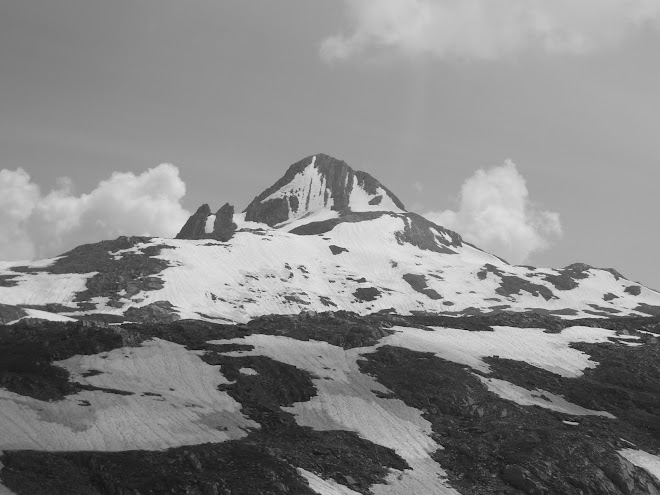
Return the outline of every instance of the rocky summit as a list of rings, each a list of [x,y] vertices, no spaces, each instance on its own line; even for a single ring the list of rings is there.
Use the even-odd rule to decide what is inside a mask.
[[[628,279],[614,269],[600,269],[581,262],[557,269],[515,266],[464,241],[460,235],[411,212],[378,180],[330,156],[318,154],[297,162],[239,213],[227,203],[215,212],[205,203],[182,227],[176,238],[124,237],[78,247],[55,258],[24,263],[0,262],[0,495],[311,494],[615,495],[660,494],[660,293]]]

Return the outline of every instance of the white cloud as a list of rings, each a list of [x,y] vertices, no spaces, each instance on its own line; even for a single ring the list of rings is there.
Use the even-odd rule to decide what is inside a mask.
[[[321,55],[326,61],[344,59],[373,48],[392,49],[409,54],[432,55],[445,58],[485,59],[497,59],[535,46],[551,53],[583,54],[620,43],[630,32],[649,25],[657,27],[660,14],[660,0],[344,0],[346,13],[351,25],[350,33],[331,36],[322,43]]]
[[[458,211],[427,212],[424,216],[436,223],[459,233],[468,241],[489,252],[501,256],[514,263],[524,263],[532,253],[548,247],[550,240],[561,235],[561,225],[558,213],[538,209],[529,199],[529,194],[524,177],[519,172],[512,161],[507,160],[503,165],[486,170],[480,169],[471,177],[466,180],[462,186]]]
[[[141,174],[114,172],[109,179],[100,182],[92,192],[78,196],[74,194],[72,181],[67,178],[58,179],[56,188],[47,194],[42,194],[38,185],[34,184],[24,170],[0,170],[0,259],[7,260],[40,258],[57,255],[80,244],[115,238],[120,235],[175,236],[190,214],[179,203],[185,194],[186,186],[179,176],[179,168],[168,164],[162,164]]]

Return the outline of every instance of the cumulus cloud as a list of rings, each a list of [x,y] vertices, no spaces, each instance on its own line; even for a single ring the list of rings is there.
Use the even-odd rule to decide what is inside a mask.
[[[80,244],[115,238],[120,235],[174,236],[190,214],[180,205],[187,187],[180,177],[178,168],[169,164],[162,164],[141,174],[114,172],[109,179],[101,181],[93,191],[86,194],[76,195],[73,190],[73,182],[67,178],[58,179],[56,189],[44,194],[23,169],[12,170],[0,169],[0,259],[5,260],[29,259],[54,256]]]
[[[457,211],[449,210],[425,213],[424,216],[436,223],[459,233],[468,241],[489,252],[503,257],[512,263],[524,263],[532,253],[547,248],[551,240],[561,235],[562,231],[558,213],[541,210],[530,201],[526,181],[512,161],[508,160],[503,165],[486,170],[481,169],[465,181],[461,190],[459,207]]]
[[[484,59],[496,59],[536,46],[547,52],[558,53],[584,54],[619,43],[632,32],[646,26],[659,27],[660,0],[344,0],[345,8],[351,27],[349,32],[335,35],[323,40],[320,54],[327,61],[347,58],[373,48],[392,49],[409,54],[427,54],[445,58]]]

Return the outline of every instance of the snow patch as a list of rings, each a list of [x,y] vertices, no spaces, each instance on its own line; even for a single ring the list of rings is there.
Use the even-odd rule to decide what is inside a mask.
[[[537,406],[573,416],[595,415],[615,419],[609,412],[590,410],[569,402],[561,396],[542,390],[538,389],[531,391],[506,381],[493,378],[486,378],[479,375],[475,374],[491,393],[492,392],[503,398],[524,406]]]
[[[78,321],[73,318],[58,314],[34,309],[24,308],[20,308],[27,313],[27,315],[17,320],[11,322],[6,325],[11,325],[19,322],[24,319],[29,318],[39,319],[43,320],[63,322],[74,321]]]
[[[240,367],[239,372],[245,375],[251,376],[255,376],[259,373],[255,370],[251,368],[241,368]]]
[[[205,225],[205,232],[206,234],[210,234],[212,233],[214,229],[214,225],[216,217],[216,215],[210,215],[207,218]]]
[[[46,402],[0,389],[0,448],[6,450],[87,451],[160,450],[179,446],[223,441],[245,437],[245,429],[260,426],[241,414],[241,405],[226,393],[216,389],[219,384],[229,383],[216,366],[207,365],[199,356],[200,352],[187,350],[183,346],[155,338],[136,348],[123,348],[91,356],[78,356],[56,363],[69,371],[73,381],[107,390],[83,390],[60,401]],[[82,376],[92,370],[100,373],[93,376]],[[123,393],[112,393],[109,389]]]
[[[370,194],[361,187],[356,176],[353,179],[353,184],[349,200],[349,208],[353,211],[390,211],[398,213],[405,213],[394,202],[384,189],[380,187],[377,188],[375,194]],[[381,196],[381,201],[377,204],[370,204],[371,201],[378,196]]]
[[[12,305],[33,305],[40,306],[50,303],[75,306],[74,300],[77,293],[86,290],[87,280],[97,274],[97,272],[85,274],[54,274],[39,272],[41,273],[21,274],[15,280],[19,285],[12,287],[0,287],[0,303]]]
[[[311,489],[319,495],[359,495],[359,493],[354,491],[349,488],[338,483],[333,480],[325,480],[314,474],[301,468],[297,468],[298,473],[306,479]]]
[[[491,373],[489,367],[481,358],[497,356],[501,358],[522,361],[565,377],[580,377],[584,369],[596,367],[597,363],[590,360],[588,355],[569,346],[573,342],[596,343],[610,342],[610,338],[616,336],[616,332],[604,329],[578,326],[568,328],[557,334],[546,333],[543,329],[503,327],[495,326],[493,331],[474,332],[449,328],[434,327],[431,331],[414,328],[394,327],[397,333],[384,339],[383,344],[401,347],[420,352],[431,352],[443,359],[458,363],[464,364],[484,373]]]
[[[429,455],[442,447],[431,439],[432,428],[430,423],[422,417],[422,412],[410,407],[400,400],[377,397],[375,392],[386,393],[391,392],[372,377],[361,373],[357,361],[362,354],[373,352],[379,346],[346,350],[324,342],[302,341],[280,336],[252,335],[241,339],[234,339],[229,342],[252,345],[252,350],[225,353],[231,356],[263,355],[306,371],[312,375],[317,394],[306,402],[300,402],[282,409],[295,415],[298,424],[320,430],[342,430],[353,431],[371,442],[390,448],[407,461],[412,469],[401,472],[393,470],[386,480],[386,484],[372,486],[371,491],[376,495],[411,493],[458,494],[453,489],[447,486],[444,479],[446,474]]]
[[[659,482],[660,482],[660,456],[653,455],[642,450],[624,449],[617,452],[634,465],[640,467],[645,470]]]

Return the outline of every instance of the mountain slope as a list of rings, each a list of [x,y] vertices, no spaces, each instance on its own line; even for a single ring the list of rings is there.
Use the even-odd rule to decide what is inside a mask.
[[[569,317],[660,314],[660,293],[626,279],[614,270],[599,270],[580,263],[556,270],[512,265],[469,244],[457,234],[403,209],[401,202],[375,179],[323,154],[296,162],[279,181],[255,198],[243,214],[233,214],[233,207],[225,205],[214,216],[206,204],[192,216],[176,239],[124,238],[80,247],[60,257],[26,264],[0,263],[0,303],[53,312],[69,317],[102,318],[108,321],[135,321],[186,318],[242,322],[263,314],[288,314],[303,311],[346,310],[362,314],[390,310],[398,313],[425,312],[463,314],[496,311],[532,311]]]
[[[284,494],[335,495],[457,495],[660,495],[660,294],[624,278],[618,271],[576,264],[560,269],[514,266],[463,241],[460,235],[406,210],[396,196],[374,178],[324,154],[294,163],[282,178],[261,194],[239,215],[227,203],[214,214],[207,204],[193,214],[175,239],[127,237],[81,246],[56,258],[25,263],[0,263],[0,495],[238,495]]]

